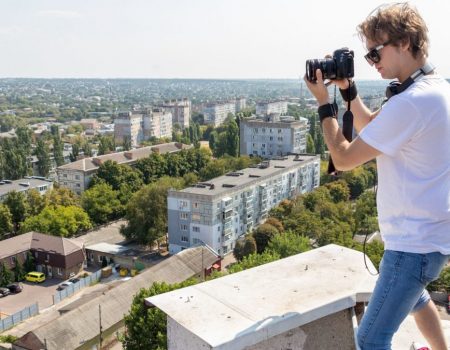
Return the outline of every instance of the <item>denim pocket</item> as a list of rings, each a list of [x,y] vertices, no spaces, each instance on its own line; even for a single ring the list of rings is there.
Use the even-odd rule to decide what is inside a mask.
[[[449,260],[449,256],[441,254],[437,252],[425,254],[422,263],[422,281],[424,284],[428,284],[437,279],[438,279],[443,267],[447,264]]]

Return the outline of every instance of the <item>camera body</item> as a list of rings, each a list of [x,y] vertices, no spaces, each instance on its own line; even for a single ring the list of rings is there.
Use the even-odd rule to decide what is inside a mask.
[[[315,82],[317,79],[316,74],[316,70],[319,69],[322,71],[323,79],[345,79],[349,78],[354,77],[354,52],[346,47],[333,51],[332,58],[318,59],[311,59],[306,61],[306,77],[308,81]]]

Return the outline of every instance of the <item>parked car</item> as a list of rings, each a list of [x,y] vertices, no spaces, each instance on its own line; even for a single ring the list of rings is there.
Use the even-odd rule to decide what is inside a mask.
[[[68,281],[74,284],[80,281],[80,279],[75,277],[74,278],[70,278]]]
[[[34,282],[39,283],[45,281],[46,278],[44,273],[40,272],[30,272],[25,275],[25,279],[30,282]]]
[[[73,283],[69,281],[64,281],[66,282],[62,282],[57,288],[58,291],[64,290],[65,289],[71,285],[73,284]]]
[[[4,297],[10,294],[10,290],[7,288],[1,287],[0,290],[0,297]]]
[[[15,282],[17,283],[12,283],[6,286],[6,288],[8,288],[11,293],[18,293],[22,291],[23,289],[23,285],[21,283]]]

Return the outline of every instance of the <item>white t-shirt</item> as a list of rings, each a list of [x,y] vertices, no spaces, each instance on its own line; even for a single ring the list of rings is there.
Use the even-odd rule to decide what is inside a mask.
[[[450,84],[438,75],[429,75],[421,78],[402,93],[392,97],[383,107],[378,116],[363,129],[360,134],[361,140],[383,153],[377,158],[378,178],[377,204],[380,230],[385,244],[385,249],[417,253],[441,252],[446,255],[450,255]]]

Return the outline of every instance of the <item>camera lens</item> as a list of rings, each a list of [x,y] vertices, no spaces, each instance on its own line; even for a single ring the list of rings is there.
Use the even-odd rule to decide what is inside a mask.
[[[308,81],[313,82],[317,80],[316,74],[316,70],[321,68],[319,61],[319,59],[312,59],[306,61],[306,77]]]

